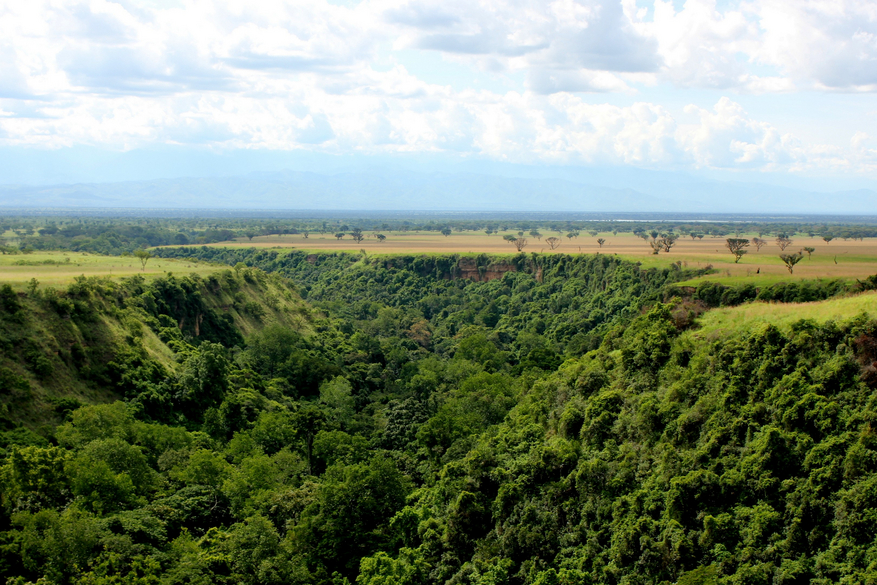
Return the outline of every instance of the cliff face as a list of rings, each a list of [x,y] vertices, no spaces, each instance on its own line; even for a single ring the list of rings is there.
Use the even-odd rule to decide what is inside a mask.
[[[456,272],[452,277],[467,279],[477,282],[486,282],[500,278],[507,272],[517,272],[517,267],[513,265],[500,261],[491,263],[484,265],[478,265],[477,258],[467,257],[463,257],[459,259]],[[537,277],[541,282],[541,268]]]

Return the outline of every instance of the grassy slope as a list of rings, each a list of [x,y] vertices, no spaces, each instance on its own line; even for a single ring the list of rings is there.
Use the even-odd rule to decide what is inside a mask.
[[[145,269],[141,269],[139,259],[132,257],[108,256],[75,252],[50,251],[11,255],[0,255],[0,282],[9,284],[17,290],[24,290],[31,279],[36,278],[42,287],[51,286],[55,287],[68,285],[76,277],[80,275],[117,278],[139,275],[150,281],[169,272],[179,276],[190,274],[206,275],[216,271],[216,267],[204,263],[167,259],[155,258],[148,261]]]
[[[870,291],[856,295],[808,303],[775,303],[755,302],[733,307],[710,310],[698,319],[699,328],[691,333],[697,338],[702,338],[715,335],[724,331],[752,329],[762,324],[771,324],[782,328],[803,319],[807,319],[822,323],[830,320],[843,321],[864,313],[873,318],[877,317],[877,291]]]
[[[113,360],[117,348],[126,344],[138,344],[171,375],[179,366],[174,353],[144,322],[145,315],[136,311],[121,309],[107,299],[95,299],[91,305],[97,309],[92,319],[70,318],[60,315],[42,300],[18,293],[22,310],[18,319],[0,318],[0,375],[19,382],[19,389],[0,392],[0,418],[35,429],[56,422],[59,399],[87,404],[112,401],[120,398],[100,375],[91,375]],[[208,281],[202,279],[200,291],[207,307],[232,316],[236,328],[245,336],[263,326],[277,323],[308,334],[311,310],[282,278],[247,269],[248,278],[229,269],[218,273],[220,283],[231,278],[238,284],[233,292],[226,286],[212,291]],[[247,311],[246,306],[258,305],[263,312],[259,317]],[[44,368],[35,367],[36,356],[42,356]]]

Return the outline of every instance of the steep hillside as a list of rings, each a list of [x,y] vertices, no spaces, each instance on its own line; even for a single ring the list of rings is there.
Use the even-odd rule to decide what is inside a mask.
[[[241,266],[236,270],[219,271],[205,278],[168,276],[149,283],[137,277],[121,281],[81,277],[65,289],[31,290],[28,294],[17,293],[5,285],[0,291],[0,384],[5,390],[0,396],[0,414],[7,429],[23,424],[31,430],[57,422],[76,405],[104,402],[131,396],[131,386],[172,376],[181,366],[173,345],[179,340],[216,342],[229,347],[243,344],[244,337],[261,328],[276,324],[306,333],[310,311],[287,282],[277,276]]]
[[[725,331],[707,341],[680,334],[668,306],[659,305],[627,327],[610,334],[599,349],[564,364],[554,376],[529,386],[503,422],[481,435],[468,451],[447,464],[434,484],[414,493],[396,518],[405,546],[395,555],[379,554],[362,562],[359,583],[377,584],[385,574],[413,575],[409,582],[570,584],[589,583],[867,583],[874,579],[876,529],[870,518],[875,508],[877,391],[877,322],[862,318],[840,323],[799,322],[784,331],[767,324]]]

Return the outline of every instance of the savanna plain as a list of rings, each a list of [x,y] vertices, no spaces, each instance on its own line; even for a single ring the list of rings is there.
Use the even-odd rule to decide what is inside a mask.
[[[877,579],[877,319],[877,226],[823,222],[627,222],[390,218],[252,220],[68,217],[0,217],[0,578],[11,584],[224,583],[555,585],[564,584],[867,583]]]

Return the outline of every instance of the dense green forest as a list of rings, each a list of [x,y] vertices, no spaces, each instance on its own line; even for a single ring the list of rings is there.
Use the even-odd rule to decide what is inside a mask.
[[[699,337],[696,317],[710,307],[762,298],[777,301],[809,300],[850,292],[842,283],[803,284],[754,290],[707,285],[687,290],[673,284],[695,275],[679,267],[649,271],[611,256],[423,257],[370,258],[366,255],[204,250],[161,251],[164,255],[201,254],[231,266],[207,278],[166,276],[153,282],[80,279],[66,290],[0,291],[0,456],[0,578],[14,584],[308,583],[332,585],[660,583],[868,583],[877,579],[877,403],[877,324],[863,316],[823,324],[801,321],[788,330],[767,326]]]

